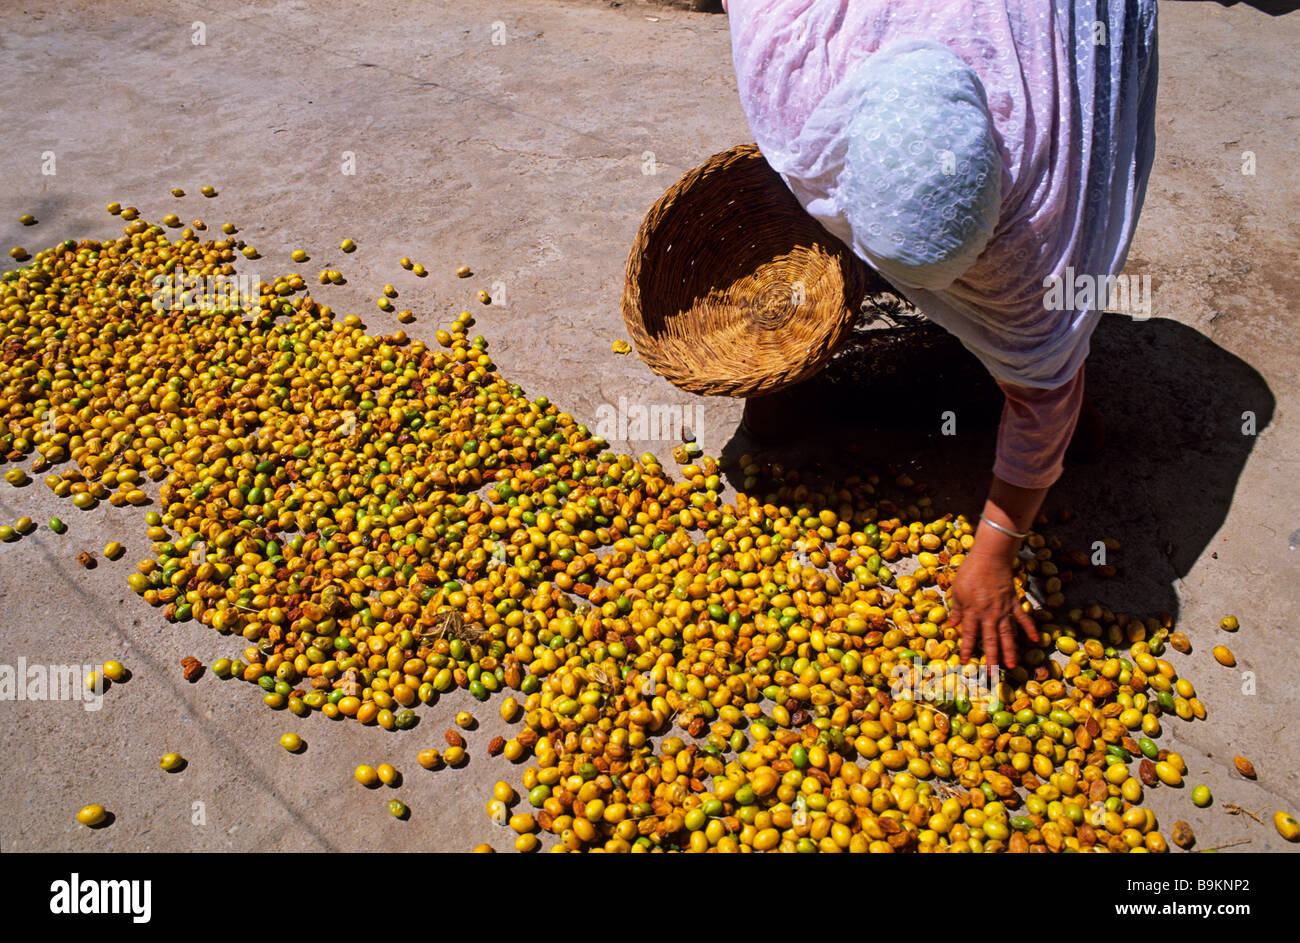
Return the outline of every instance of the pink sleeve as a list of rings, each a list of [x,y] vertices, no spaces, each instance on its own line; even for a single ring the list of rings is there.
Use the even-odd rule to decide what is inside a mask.
[[[999,383],[1006,400],[999,427],[994,474],[1008,483],[1019,487],[1035,489],[1050,487],[1062,474],[1064,456],[1079,417],[1084,389],[1084,369],[1082,365],[1072,379],[1058,388],[1049,390],[1016,386],[1008,383]]]

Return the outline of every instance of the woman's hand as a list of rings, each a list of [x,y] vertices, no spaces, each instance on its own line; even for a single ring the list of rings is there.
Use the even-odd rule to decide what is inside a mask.
[[[973,654],[977,638],[981,641],[987,664],[991,668],[1002,665],[1013,669],[1017,664],[1015,627],[1019,626],[1032,641],[1038,642],[1040,638],[1031,618],[1021,607],[1016,597],[1010,561],[1004,553],[978,551],[978,543],[965,558],[948,593],[950,616],[947,627],[961,626],[960,659],[964,665]]]
[[[1012,567],[1020,541],[1041,505],[1048,489],[1031,489],[1014,486],[995,475],[974,542],[961,565],[947,597],[950,614],[946,627],[961,626],[960,658],[964,665],[970,658],[979,639],[989,666],[1017,667],[1016,628],[1021,628],[1032,641],[1038,642],[1040,637],[1029,614],[1022,609],[1016,596],[1012,575]]]

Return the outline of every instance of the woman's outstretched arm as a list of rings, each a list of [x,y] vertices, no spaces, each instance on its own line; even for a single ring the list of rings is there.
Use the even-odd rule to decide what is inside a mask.
[[[961,661],[969,660],[979,640],[989,665],[1017,666],[1016,629],[1018,625],[1035,643],[1039,638],[1031,618],[1019,605],[1012,580],[1013,563],[1023,535],[1027,533],[1050,487],[1061,474],[1064,454],[1076,426],[1083,398],[1084,371],[1082,367],[1072,380],[1056,390],[1039,390],[1000,384],[1007,398],[1000,426],[994,478],[974,540],[949,594],[950,610],[949,627],[961,626]]]

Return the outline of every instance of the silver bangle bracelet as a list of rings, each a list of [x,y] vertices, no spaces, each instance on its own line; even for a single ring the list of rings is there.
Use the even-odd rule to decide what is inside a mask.
[[[1023,539],[1027,537],[1029,533],[1017,533],[999,524],[983,515],[981,515],[981,521],[999,532],[1016,539]]]

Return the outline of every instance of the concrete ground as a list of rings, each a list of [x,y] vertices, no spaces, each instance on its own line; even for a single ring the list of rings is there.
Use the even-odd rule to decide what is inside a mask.
[[[736,96],[726,17],[634,3],[459,0],[419,4],[318,2],[57,4],[38,1],[0,11],[0,87],[5,88],[0,240],[34,250],[68,237],[114,237],[122,224],[102,211],[109,200],[218,224],[231,219],[265,257],[247,267],[258,275],[341,267],[350,284],[317,293],[340,312],[360,311],[374,330],[396,327],[373,306],[381,284],[392,281],[420,320],[407,331],[427,338],[454,313],[472,307],[504,373],[590,422],[603,403],[695,403],[610,346],[625,334],[618,311],[626,254],[645,210],[685,169],[750,136]],[[1148,800],[1167,831],[1177,818],[1191,822],[1202,847],[1289,851],[1269,822],[1275,809],[1300,810],[1294,729],[1300,710],[1290,659],[1296,655],[1300,528],[1296,315],[1300,171],[1295,155],[1300,13],[1278,16],[1291,4],[1162,2],[1159,151],[1129,270],[1153,276],[1153,319],[1107,318],[1097,335],[1088,380],[1111,435],[1102,461],[1070,469],[1047,503],[1077,516],[1053,530],[1074,547],[1118,536],[1120,577],[1082,591],[1119,610],[1174,613],[1196,647],[1176,661],[1210,709],[1207,722],[1167,724],[1166,740],[1189,759],[1189,782],[1209,784],[1217,803],[1198,811],[1185,790],[1153,789]],[[234,656],[237,646],[196,624],[170,626],[128,591],[124,577],[148,548],[139,510],[73,511],[38,484],[18,491],[0,483],[0,521],[63,514],[71,528],[0,546],[0,664],[88,664],[119,657],[134,677],[108,691],[98,712],[74,702],[0,702],[0,850],[466,850],[484,840],[510,847],[482,811],[493,781],[520,773],[485,754],[499,706],[447,696],[407,734],[267,711],[247,685],[204,677],[192,686],[181,679],[180,658]],[[955,439],[937,436],[939,408],[966,404],[970,392],[947,383],[953,364],[904,363],[909,385],[874,390],[865,404],[841,387],[826,411],[861,416],[800,449],[810,463],[831,443],[841,463],[895,461],[935,488],[937,507],[974,512],[991,463],[992,420],[966,422]],[[413,762],[419,748],[437,744],[459,708],[478,716],[467,768],[427,773]],[[733,449],[738,402],[706,400],[696,431],[708,452]],[[400,789],[367,793],[350,778],[355,764],[387,761],[406,774]],[[85,572],[73,558],[115,539],[127,544],[126,558]],[[72,816],[93,801],[114,814],[112,827],[88,832]],[[300,731],[309,748],[293,757],[276,744],[282,731]],[[1235,753],[1253,759],[1260,779],[1248,783],[1230,768]],[[156,764],[166,751],[183,752],[189,767],[168,776]],[[1238,668],[1219,667],[1208,652],[1222,642],[1236,653]],[[430,269],[422,282],[396,266],[404,254]],[[403,797],[413,818],[392,820],[385,799]],[[1226,812],[1223,801],[1260,813],[1263,824]],[[481,286],[505,303],[483,308],[472,299]],[[1242,623],[1234,637],[1215,627],[1230,612]],[[295,267],[287,255],[301,246],[313,260]],[[345,235],[361,246],[351,257],[336,250]],[[1242,435],[1243,412],[1255,414],[1256,435]],[[466,262],[477,274],[464,282],[452,273]],[[214,201],[196,195],[205,183],[221,191]],[[34,229],[16,223],[28,211],[41,221]],[[673,443],[630,443],[666,453]]]

